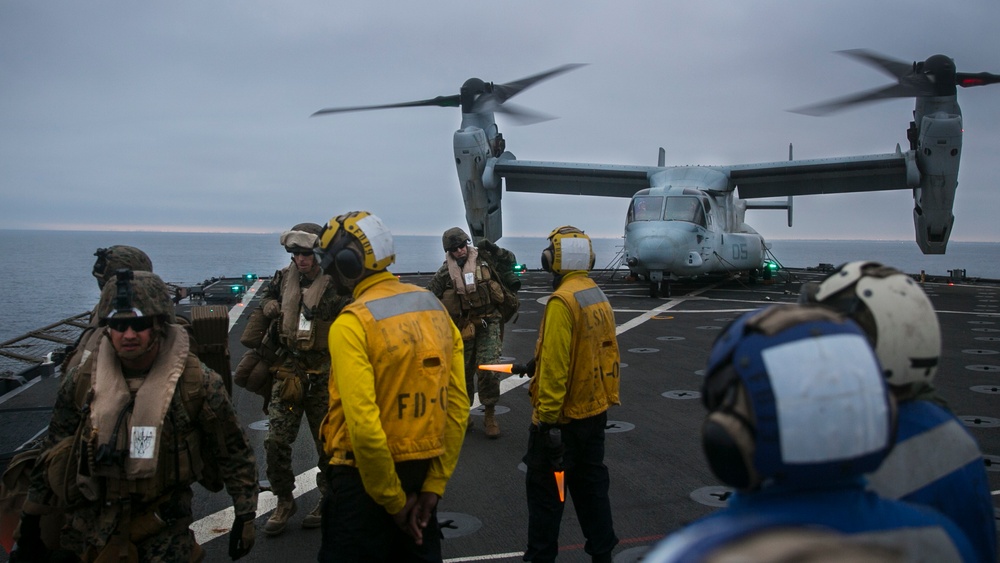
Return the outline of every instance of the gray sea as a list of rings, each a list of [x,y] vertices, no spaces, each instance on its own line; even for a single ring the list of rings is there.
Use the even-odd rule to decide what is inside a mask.
[[[266,277],[288,264],[288,255],[278,243],[278,234],[265,234],[37,231],[0,229],[0,342],[91,309],[100,297],[96,283],[90,274],[96,249],[117,244],[136,246],[150,254],[156,272],[166,281],[180,285],[194,285],[213,277],[238,277],[248,272]],[[822,263],[837,265],[851,260],[873,259],[915,274],[924,269],[928,275],[948,276],[950,270],[964,269],[969,277],[1000,279],[1000,243],[949,242],[948,255],[924,256],[913,241],[831,241],[771,240],[773,257],[786,267],[814,267]],[[439,236],[396,236],[395,241],[397,261],[390,269],[396,273],[431,272],[436,270],[443,259]],[[544,237],[504,237],[499,243],[514,252],[520,262],[532,269],[540,268],[540,251],[547,245]],[[611,268],[622,249],[622,238],[594,239],[597,268]]]

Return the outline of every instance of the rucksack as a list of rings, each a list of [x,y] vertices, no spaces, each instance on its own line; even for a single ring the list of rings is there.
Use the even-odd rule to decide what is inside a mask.
[[[517,264],[517,259],[513,252],[498,248],[498,252],[486,251],[484,255],[503,291],[504,298],[502,302],[498,304],[498,310],[501,315],[503,323],[516,322],[516,318],[519,308],[519,298],[517,293],[521,285],[520,277],[514,272],[514,268]]]

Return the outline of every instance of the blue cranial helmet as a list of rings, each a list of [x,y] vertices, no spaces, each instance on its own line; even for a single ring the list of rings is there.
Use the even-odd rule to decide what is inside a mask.
[[[723,482],[740,489],[753,489],[773,483],[802,487],[863,474],[877,469],[893,442],[895,413],[877,359],[863,331],[854,322],[823,308],[794,305],[778,305],[745,314],[735,320],[714,343],[709,358],[703,390],[703,401],[710,412],[703,426],[703,444],[711,469]]]

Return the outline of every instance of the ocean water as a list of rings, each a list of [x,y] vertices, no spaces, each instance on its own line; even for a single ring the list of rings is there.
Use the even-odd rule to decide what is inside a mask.
[[[100,296],[96,283],[90,274],[96,249],[117,244],[136,246],[149,254],[156,272],[166,281],[180,285],[194,285],[214,277],[232,277],[250,273],[265,277],[288,264],[289,256],[278,243],[278,234],[225,234],[0,230],[0,342],[91,309]],[[914,274],[924,269],[928,275],[945,276],[953,269],[964,269],[969,277],[1000,279],[1000,243],[974,243],[950,242],[947,256],[924,256],[913,241],[823,241],[771,240],[773,256],[786,267],[814,267],[821,263],[837,265],[851,260],[873,259]],[[395,273],[434,272],[444,259],[438,236],[396,236],[395,241],[397,261],[390,269]],[[515,253],[519,261],[534,269],[540,268],[540,252],[547,245],[544,237],[504,237],[499,243]],[[622,238],[594,239],[597,269],[613,265],[622,249]]]

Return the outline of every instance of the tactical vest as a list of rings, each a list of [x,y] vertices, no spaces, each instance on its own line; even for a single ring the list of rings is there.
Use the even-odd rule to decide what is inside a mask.
[[[364,328],[367,339],[367,355],[373,369],[376,400],[380,411],[380,420],[388,442],[388,448],[395,462],[431,458],[444,454],[443,438],[447,419],[448,389],[451,374],[452,324],[438,299],[431,293],[415,286],[389,280],[372,286],[342,311],[356,316]],[[327,450],[336,462],[352,464],[352,450],[342,408],[333,408],[325,419],[321,432]],[[339,404],[340,394],[331,384],[331,404]]]
[[[571,355],[564,402],[560,422],[564,422],[568,419],[581,419],[596,415],[607,410],[612,404],[619,404],[620,360],[615,330],[613,311],[606,297],[597,285],[585,275],[565,277],[551,297],[565,303],[572,317],[572,327],[555,327],[571,331]],[[538,408],[538,396],[539,376],[532,377],[530,391],[534,408]],[[536,345],[535,358],[540,357],[543,341],[541,337]],[[544,336],[546,328],[544,318],[539,332]]]
[[[466,319],[483,317],[495,313],[496,305],[504,301],[504,292],[500,282],[493,278],[492,270],[485,261],[479,260],[474,271],[476,279],[476,292],[461,294],[455,289],[453,281],[444,291],[441,300],[452,317]]]
[[[41,463],[46,465],[49,485],[58,498],[58,506],[70,506],[84,499],[108,501],[133,496],[141,503],[153,501],[173,489],[188,486],[197,481],[211,491],[216,492],[222,489],[223,481],[217,466],[205,463],[212,455],[215,445],[224,443],[221,436],[213,435],[214,440],[203,441],[199,429],[217,433],[219,424],[213,424],[211,409],[203,409],[205,397],[205,373],[197,357],[189,354],[163,423],[163,435],[155,475],[147,479],[132,480],[109,477],[94,477],[96,466],[96,432],[90,425],[89,407],[92,400],[91,381],[97,354],[88,354],[74,374],[75,402],[82,414],[76,434],[65,438],[44,453]],[[125,415],[120,425],[127,429],[128,419]],[[100,329],[94,339],[100,339],[104,329]],[[127,438],[124,431],[119,441]],[[119,466],[118,471],[123,475],[124,469]]]
[[[312,285],[319,282],[319,277],[311,281],[309,286],[300,286],[299,274],[292,266],[282,271],[281,290],[283,309],[283,313],[288,314],[284,309],[284,301],[291,302],[289,297],[292,292],[298,292],[298,311],[294,311],[299,323],[305,317],[309,323],[308,337],[301,337],[304,331],[291,327],[285,322],[279,324],[279,338],[285,348],[295,351],[310,352],[325,352],[328,348],[328,337],[329,329],[333,322],[333,318],[319,318],[310,310],[305,302],[305,294]],[[313,305],[313,310],[321,308],[325,295],[319,295],[317,303]]]

